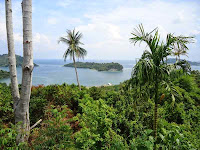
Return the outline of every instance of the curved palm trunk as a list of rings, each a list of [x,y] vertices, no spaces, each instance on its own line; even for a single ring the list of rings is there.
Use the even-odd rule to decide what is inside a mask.
[[[16,108],[16,122],[21,122],[20,126],[18,128],[19,133],[17,136],[17,143],[23,142],[28,140],[30,131],[29,109],[29,105],[31,92],[32,80],[33,61],[32,42],[32,0],[23,0],[22,2],[22,6],[23,26],[23,53],[22,78],[21,94],[21,98]]]
[[[79,88],[80,91],[81,89],[81,87],[79,81],[77,69],[75,59],[74,52],[73,55],[73,59],[74,65],[76,76],[77,81]]]
[[[8,58],[10,74],[11,84],[11,90],[13,99],[13,103],[14,111],[15,113],[15,109],[18,102],[20,98],[18,84],[17,76],[16,65],[16,59],[14,47],[13,27],[12,16],[12,4],[11,0],[5,0],[6,19],[6,25],[7,35],[8,53]]]

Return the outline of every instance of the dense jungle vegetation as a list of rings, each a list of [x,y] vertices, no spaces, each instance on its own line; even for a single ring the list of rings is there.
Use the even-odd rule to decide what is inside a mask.
[[[32,87],[30,106],[30,120],[32,125],[40,119],[44,119],[41,124],[31,130],[31,134],[28,143],[21,143],[17,148],[19,149],[105,149],[122,150],[120,149],[141,150],[148,150],[153,149],[154,143],[153,132],[152,128],[153,124],[154,98],[152,94],[153,86],[149,85],[148,88],[144,85],[139,88],[131,79],[119,85],[98,88],[96,87],[87,88],[83,86],[81,92],[78,87],[79,86],[66,84],[45,86],[41,85]],[[200,71],[193,71],[187,74],[181,70],[175,70],[171,78],[177,93],[174,95],[175,99],[171,96],[171,93],[166,90],[164,86],[160,86],[158,91],[159,95],[164,93],[165,97],[158,102],[158,131],[157,148],[165,150],[167,149],[171,150],[200,149]],[[0,84],[0,149],[16,149],[17,147],[15,143],[16,130],[15,130],[11,92],[10,87],[5,84]]]
[[[76,67],[79,68],[85,68],[94,69],[100,71],[122,71],[123,67],[121,64],[112,62],[113,63],[102,63],[86,62],[76,62]],[[63,66],[68,67],[74,67],[74,64],[72,63],[68,63],[70,64],[66,64]]]

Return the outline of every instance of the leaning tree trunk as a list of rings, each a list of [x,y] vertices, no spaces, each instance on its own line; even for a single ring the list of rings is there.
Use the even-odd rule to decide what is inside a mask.
[[[19,130],[21,134],[18,134],[17,139],[17,143],[27,141],[29,137],[30,128],[29,111],[29,105],[31,92],[32,80],[32,71],[34,66],[33,65],[33,60],[32,41],[32,0],[23,0],[22,2],[22,6],[23,26],[23,56],[22,75],[22,79],[21,94],[21,98],[18,105],[17,106],[17,112],[16,121],[22,123]]]
[[[16,59],[14,47],[13,27],[12,18],[12,4],[11,0],[5,0],[6,19],[6,25],[7,35],[8,53],[8,58],[10,74],[11,84],[11,88],[13,100],[13,104],[14,112],[17,104],[20,98],[18,84],[17,76],[16,65]]]
[[[81,87],[79,81],[77,69],[75,59],[74,53],[73,55],[73,59],[74,65],[76,76],[77,81],[79,88],[80,91],[81,89]]]

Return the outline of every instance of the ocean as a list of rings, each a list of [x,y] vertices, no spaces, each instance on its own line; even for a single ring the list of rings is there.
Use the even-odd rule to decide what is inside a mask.
[[[64,83],[70,84],[74,83],[77,84],[76,79],[75,72],[74,68],[67,67],[63,67],[63,65],[67,63],[72,63],[69,60],[65,62],[64,61],[60,59],[55,60],[51,59],[53,60],[34,60],[34,64],[35,63],[39,65],[39,67],[35,67],[33,71],[33,79],[32,84],[36,86],[37,85],[63,84]],[[78,72],[80,84],[86,86],[97,86],[104,85],[110,83],[114,85],[124,81],[130,79],[132,70],[135,64],[135,61],[129,60],[115,60],[112,62],[117,62],[124,66],[123,71],[118,72],[114,72],[104,71],[100,72],[95,70],[89,69],[77,68]],[[22,71],[21,67],[18,67],[17,70],[18,78],[18,82],[21,83],[22,75]],[[103,60],[102,61],[96,60],[84,60],[84,62],[97,62],[101,63],[106,62],[111,62],[113,61]],[[10,79],[8,78],[6,79],[1,79],[0,82],[9,84],[10,83]],[[192,69],[199,70],[200,70],[200,66],[192,66]],[[0,69],[4,70],[9,71],[9,67],[0,67]]]

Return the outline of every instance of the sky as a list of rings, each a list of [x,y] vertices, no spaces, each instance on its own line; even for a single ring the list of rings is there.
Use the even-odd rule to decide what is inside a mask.
[[[72,30],[74,28],[83,34],[82,43],[85,44],[81,46],[86,49],[88,53],[85,59],[108,60],[135,60],[136,58],[140,58],[143,52],[146,48],[146,44],[136,45],[132,44],[129,39],[132,37],[131,33],[139,24],[143,24],[145,31],[149,32],[155,28],[158,27],[161,38],[164,40],[168,33],[174,33],[174,35],[195,36],[194,43],[187,45],[189,46],[188,57],[181,57],[189,60],[200,61],[200,0],[33,0],[33,45],[34,59],[62,59],[64,51],[67,49],[67,45],[61,44],[63,43],[58,44],[59,37],[66,35],[66,29]],[[16,54],[23,55],[22,44],[22,23],[21,0],[12,0],[14,33],[15,48]],[[5,4],[4,0],[0,0],[0,54],[7,53],[7,46],[5,16]]]

